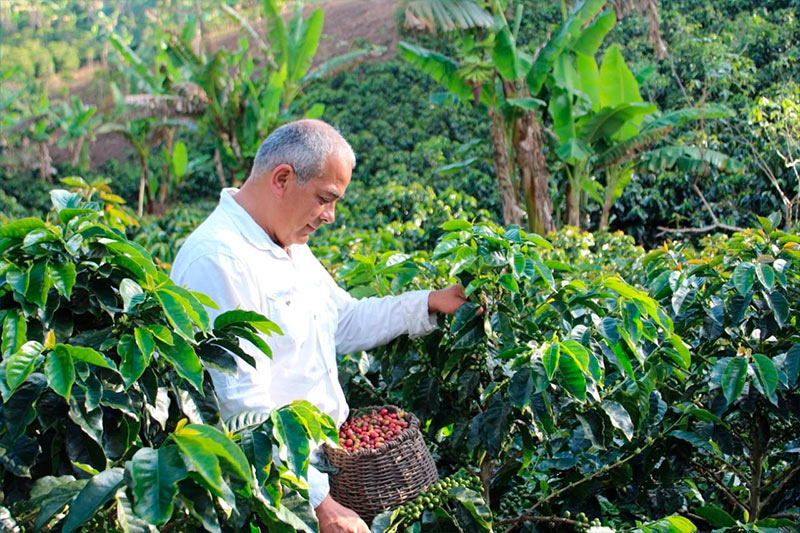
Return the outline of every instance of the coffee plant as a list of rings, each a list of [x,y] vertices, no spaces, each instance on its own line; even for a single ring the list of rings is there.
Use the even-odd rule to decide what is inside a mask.
[[[372,529],[386,533],[435,525],[445,528],[455,526],[460,529],[466,528],[476,531],[491,531],[491,515],[480,495],[481,483],[478,477],[462,469],[452,475],[434,482],[414,499],[393,510],[387,511],[377,516],[373,521]]]
[[[227,421],[221,420],[216,396],[207,369],[236,372],[236,357],[254,365],[253,359],[238,347],[242,338],[269,354],[263,335],[281,334],[276,325],[257,313],[236,310],[220,314],[212,323],[205,306],[216,307],[206,296],[175,286],[142,247],[124,237],[125,211],[102,181],[90,184],[76,178],[68,181],[79,191],[52,190],[53,210],[47,219],[23,218],[0,227],[0,322],[2,326],[0,373],[0,483],[5,519],[26,530],[58,527],[65,532],[103,527],[125,531],[150,531],[157,527],[222,532],[265,526],[272,531],[317,530],[316,518],[308,502],[306,477],[311,441],[336,441],[336,429],[331,419],[306,402],[297,402],[268,413],[246,413]],[[273,447],[282,460],[273,460]]]
[[[339,272],[357,293],[382,294],[459,279],[474,303],[467,304],[437,332],[422,340],[401,339],[372,353],[341,357],[352,403],[384,401],[411,409],[422,421],[441,469],[471,465],[481,478],[481,493],[493,514],[495,528],[526,531],[535,528],[630,527],[634,522],[666,516],[670,518],[635,527],[683,531],[695,527],[674,513],[688,513],[696,523],[715,527],[785,527],[798,517],[790,511],[800,503],[796,490],[798,338],[796,315],[792,310],[800,284],[795,265],[800,238],[775,230],[777,220],[762,219],[764,226],[726,239],[710,240],[707,249],[669,244],[647,253],[622,234],[584,234],[567,229],[547,240],[517,229],[456,220],[444,224],[445,233],[433,253],[390,254],[357,257]]]

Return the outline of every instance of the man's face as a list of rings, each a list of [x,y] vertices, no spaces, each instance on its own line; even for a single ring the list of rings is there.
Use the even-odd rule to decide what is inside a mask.
[[[310,236],[320,225],[332,223],[335,219],[335,207],[337,200],[342,197],[351,179],[352,168],[342,157],[335,155],[329,157],[326,161],[321,176],[311,179],[302,186],[297,183],[293,173],[289,180],[282,203],[285,222],[282,226],[282,235],[277,235],[282,245],[286,247],[292,244],[306,244]]]

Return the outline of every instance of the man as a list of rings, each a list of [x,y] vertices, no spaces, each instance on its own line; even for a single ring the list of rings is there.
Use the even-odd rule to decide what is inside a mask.
[[[342,425],[349,411],[337,377],[336,354],[364,350],[385,343],[402,334],[425,335],[435,328],[434,312],[453,314],[465,301],[463,288],[456,285],[437,291],[412,291],[399,296],[356,300],[338,287],[307,246],[308,238],[320,225],[333,223],[336,203],[345,193],[356,161],[352,149],[336,130],[322,121],[302,120],[279,127],[261,144],[250,175],[240,190],[223,189],[218,207],[187,239],[175,259],[171,275],[176,283],[207,294],[219,305],[219,310],[209,310],[212,318],[224,311],[239,308],[261,312],[280,326],[285,335],[266,339],[274,354],[271,360],[243,340],[242,345],[255,359],[256,369],[239,360],[236,377],[210,370],[224,418],[248,410],[270,410],[300,398],[311,402]],[[329,497],[327,476],[312,468],[309,472],[310,497],[323,533],[368,533],[368,526],[353,512]]]

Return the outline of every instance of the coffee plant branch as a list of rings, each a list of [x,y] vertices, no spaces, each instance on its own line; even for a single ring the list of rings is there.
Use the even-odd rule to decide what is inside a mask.
[[[678,234],[691,233],[705,233],[719,229],[734,232],[739,232],[744,231],[744,228],[723,223],[719,219],[709,204],[704,195],[695,182],[691,185],[695,191],[699,196],[712,219],[713,223],[705,226],[690,228],[670,228],[662,226],[658,226],[658,230],[663,234],[670,233]]]

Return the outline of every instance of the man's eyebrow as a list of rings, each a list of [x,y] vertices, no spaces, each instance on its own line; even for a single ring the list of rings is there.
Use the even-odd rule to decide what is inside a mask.
[[[328,189],[323,191],[323,193],[332,199],[336,199],[336,200],[340,199],[344,197],[344,193],[340,194],[339,193],[336,189]]]

